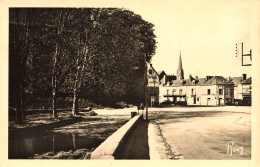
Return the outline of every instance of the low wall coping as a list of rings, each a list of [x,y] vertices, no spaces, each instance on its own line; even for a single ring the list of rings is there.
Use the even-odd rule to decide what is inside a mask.
[[[123,139],[124,137],[135,124],[139,119],[143,117],[142,113],[141,115],[137,115],[130,120],[124,125],[115,132],[110,136],[93,151],[91,155],[91,159],[115,159],[114,156],[114,154],[118,147],[120,143]]]

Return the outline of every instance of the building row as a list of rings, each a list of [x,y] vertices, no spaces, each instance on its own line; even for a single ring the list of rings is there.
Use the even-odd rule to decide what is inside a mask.
[[[240,77],[231,77],[225,78],[222,76],[206,76],[205,78],[193,77],[191,74],[188,79],[184,79],[184,71],[182,65],[181,57],[180,55],[179,65],[177,71],[177,75],[168,75],[163,71],[157,72],[151,63],[147,71],[147,97],[149,106],[168,105],[172,104],[202,106],[210,106],[233,105],[251,105],[251,77],[247,78],[247,74],[244,74]]]

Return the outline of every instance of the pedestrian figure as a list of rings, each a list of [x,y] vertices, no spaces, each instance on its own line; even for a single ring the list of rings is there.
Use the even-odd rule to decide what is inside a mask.
[[[144,110],[144,106],[143,103],[141,103],[139,108],[141,109],[139,110]]]
[[[89,111],[89,116],[97,116],[98,114],[96,112],[92,111],[92,108],[90,106]]]
[[[236,108],[238,105],[238,101],[235,102]]]
[[[144,106],[142,102],[139,107],[140,110],[142,110],[142,114],[145,114],[143,113],[144,109]]]

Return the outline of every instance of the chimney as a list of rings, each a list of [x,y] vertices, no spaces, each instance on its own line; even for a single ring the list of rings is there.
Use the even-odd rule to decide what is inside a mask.
[[[212,78],[212,76],[206,76],[206,80],[208,80]]]
[[[189,82],[193,81],[192,80],[192,75],[190,73],[189,78]]]
[[[231,81],[231,77],[230,76],[226,78],[228,80],[226,81]]]
[[[246,76],[247,78],[246,74],[242,74],[242,80],[246,80]]]

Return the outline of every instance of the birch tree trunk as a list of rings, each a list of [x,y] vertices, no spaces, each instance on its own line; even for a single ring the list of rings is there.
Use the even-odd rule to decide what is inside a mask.
[[[79,73],[79,68],[80,70],[79,61],[79,57],[77,57],[77,69],[74,83],[73,98],[72,114],[74,115],[74,116],[78,114],[78,89]]]
[[[57,96],[57,72],[56,74],[57,63],[58,47],[58,43],[56,43],[55,52],[53,59],[53,67],[52,82],[52,102],[53,114],[53,118],[58,118],[56,106]]]
[[[73,94],[73,100],[72,113],[74,116],[78,114],[78,92],[81,86],[82,79],[84,70],[85,70],[86,56],[87,48],[88,47],[84,46],[85,49],[82,54],[84,57],[82,62],[81,65],[79,64],[80,52],[80,47],[78,47],[77,63],[76,61],[77,67],[76,76],[75,78]]]
[[[53,118],[58,118],[56,102],[57,102],[57,88],[58,90],[57,83],[57,64],[57,60],[60,50],[60,37],[63,31],[64,26],[65,24],[65,20],[67,16],[68,18],[68,12],[65,16],[63,9],[60,13],[60,19],[59,24],[57,30],[57,40],[55,46],[55,51],[53,57],[53,64],[52,81],[52,102],[53,114]],[[62,82],[61,80],[60,82]]]

